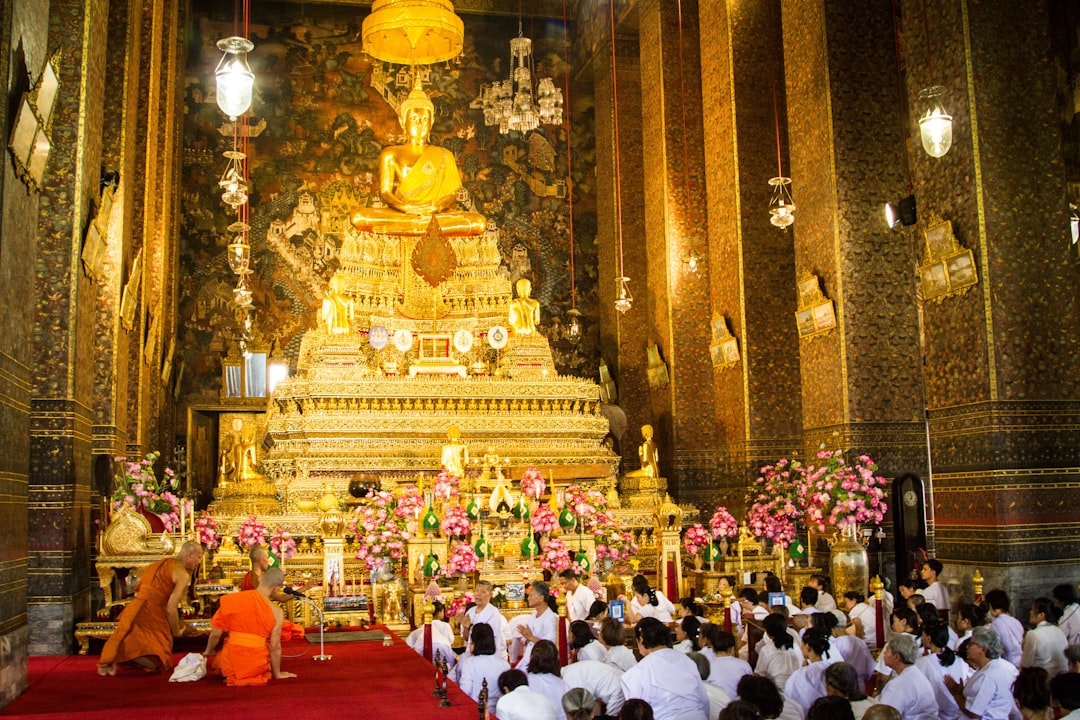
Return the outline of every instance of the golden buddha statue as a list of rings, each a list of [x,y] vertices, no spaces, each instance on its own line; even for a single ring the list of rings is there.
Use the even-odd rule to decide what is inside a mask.
[[[354,315],[354,303],[352,299],[341,292],[341,279],[335,274],[330,280],[328,290],[322,302],[320,313],[320,322],[328,334],[335,335],[347,334],[351,332]]]
[[[218,467],[219,473],[217,483],[218,487],[224,487],[234,480],[235,467],[234,458],[234,447],[235,443],[230,438],[229,442],[221,448]]]
[[[234,481],[240,483],[269,483],[269,479],[256,470],[257,461],[254,443],[254,430],[249,426],[242,431],[235,439],[233,445],[233,451]]]
[[[536,332],[536,327],[540,321],[540,303],[530,297],[531,289],[531,282],[525,278],[520,278],[515,285],[518,297],[510,302],[508,322],[513,329],[515,335],[530,335]]]
[[[454,156],[448,149],[428,144],[434,113],[434,107],[418,80],[409,96],[400,104],[399,121],[406,134],[408,144],[385,147],[379,159],[380,196],[386,207],[366,207],[356,210],[350,220],[357,230],[391,234],[420,235],[425,233],[434,215],[442,233],[449,235],[479,235],[486,229],[486,218],[476,213],[451,209],[456,202],[461,180]]]
[[[460,440],[460,431],[458,427],[451,425],[447,430],[448,442],[442,446],[441,461],[442,466],[450,475],[460,478],[465,478],[465,468],[468,462],[468,449]]]
[[[640,469],[625,473],[625,477],[643,477],[654,478],[659,477],[658,464],[658,453],[657,448],[653,440],[653,429],[651,425],[643,425],[641,429],[643,441],[639,448],[638,452],[641,465]]]

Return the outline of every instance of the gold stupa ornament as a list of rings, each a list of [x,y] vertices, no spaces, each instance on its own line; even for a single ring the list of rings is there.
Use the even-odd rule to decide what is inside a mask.
[[[408,65],[422,65],[442,62],[455,58],[461,53],[463,44],[463,22],[454,12],[453,4],[448,0],[375,0],[372,4],[372,11],[362,24],[363,49],[366,53],[383,62]]]

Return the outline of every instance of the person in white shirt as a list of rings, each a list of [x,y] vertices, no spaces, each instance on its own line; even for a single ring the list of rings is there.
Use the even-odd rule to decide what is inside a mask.
[[[560,711],[555,708],[547,697],[529,688],[527,675],[519,670],[511,669],[499,676],[498,683],[501,694],[498,716],[500,720],[562,720]]]
[[[445,622],[445,606],[440,602],[434,602],[431,625],[432,655],[430,659],[434,660],[437,653],[448,662],[448,669],[454,671],[458,658],[452,649],[454,639],[454,633],[449,623]],[[424,654],[424,639],[426,628],[422,626],[410,633],[406,640],[406,644],[420,655]]]
[[[475,606],[466,610],[462,625],[462,632],[467,637],[469,633],[469,628],[472,624],[483,623],[490,625],[495,634],[496,642],[496,652],[505,659],[509,659],[508,650],[512,637],[509,625],[502,613],[491,603],[493,588],[491,581],[481,580],[476,583],[474,594]]]
[[[849,703],[854,719],[859,720],[867,709],[877,703],[876,699],[869,698],[861,691],[865,684],[859,681],[857,673],[851,665],[845,662],[837,662],[828,666],[825,673],[825,679],[827,696],[842,697]]]
[[[662,591],[651,588],[646,578],[641,574],[633,576],[632,587],[634,597],[627,607],[626,613],[628,622],[635,625],[642,617],[653,617],[666,624],[672,622],[675,607]],[[625,596],[620,595],[620,599],[626,601]]]
[[[676,625],[675,634],[676,644],[673,648],[685,654],[699,651],[699,637],[701,629],[701,622],[694,616],[687,616],[680,619]]]
[[[567,614],[571,622],[578,620],[584,621],[588,618],[591,607],[596,598],[592,591],[587,587],[579,582],[577,575],[568,567],[559,573],[559,582],[567,598],[566,602]]]
[[[591,720],[596,712],[597,698],[586,688],[573,688],[565,694],[561,700],[561,707],[566,715],[567,720]]]
[[[860,638],[867,643],[868,648],[872,650],[877,648],[876,631],[877,627],[876,612],[873,606],[867,603],[864,595],[856,591],[849,591],[844,594],[843,598],[844,608],[848,614],[849,624],[845,632]]]
[[[986,610],[978,605],[967,603],[959,603],[957,610],[956,624],[957,640],[957,649],[964,640],[970,639],[973,628],[987,624]]]
[[[966,661],[974,671],[973,675],[962,684],[947,676],[944,681],[963,715],[984,720],[1014,720],[1019,717],[1011,690],[1018,673],[1017,668],[1001,656],[1003,650],[1001,638],[991,626],[981,626],[974,629],[971,638],[966,643]]]
[[[972,672],[967,663],[959,659],[948,646],[949,635],[945,627],[938,625],[923,625],[922,645],[929,652],[916,660],[916,667],[920,670],[930,683],[938,709],[938,717],[942,720],[956,720],[960,714],[959,708],[951,693],[947,689],[944,681],[945,677],[950,677],[956,682],[961,684],[967,681]]]
[[[534,610],[534,614],[529,616],[525,623],[519,627],[518,632],[526,642],[521,659],[517,665],[521,667],[528,667],[530,657],[534,646],[540,640],[547,640],[553,643],[557,642],[557,627],[558,617],[549,605],[550,592],[548,584],[538,581],[531,584],[527,598],[528,606]]]
[[[1007,661],[1018,667],[1022,656],[1022,645],[1024,629],[1021,623],[1009,614],[1010,604],[1008,596],[1003,590],[996,589],[986,593],[985,600],[992,618],[991,625],[998,635],[1002,646],[1002,657]]]
[[[730,699],[736,697],[738,684],[743,677],[754,672],[747,662],[736,656],[736,641],[734,635],[710,623],[703,628],[701,634],[702,654],[710,663],[710,671],[706,679],[707,683],[721,688]]]
[[[496,641],[492,628],[483,622],[472,625],[470,635],[469,656],[460,661],[458,686],[474,701],[478,701],[485,679],[488,687],[488,706],[492,715],[496,715],[498,702],[501,695],[498,680],[502,673],[510,670],[509,662],[496,653]]]
[[[830,647],[829,637],[825,631],[819,628],[809,628],[803,635],[802,652],[808,664],[796,670],[788,679],[784,687],[784,694],[799,703],[804,709],[808,709],[815,700],[826,695],[826,684],[823,676],[830,663],[823,659]]]
[[[652,706],[655,720],[707,720],[710,708],[709,699],[702,685],[697,667],[687,656],[672,649],[668,646],[670,634],[667,626],[655,618],[642,618],[636,626],[635,631],[641,661],[623,675],[621,683],[625,699],[638,698],[644,700]]]
[[[600,640],[607,650],[603,662],[624,672],[635,666],[637,662],[633,652],[624,645],[624,625],[614,618],[607,618],[601,623]]]
[[[874,659],[864,641],[852,635],[848,635],[839,629],[836,616],[827,612],[820,612],[811,616],[811,626],[822,628],[830,637],[830,657],[835,662],[844,662],[852,666],[856,671],[860,683],[864,686],[867,680],[872,676],[874,669]]]
[[[563,680],[572,688],[585,688],[599,701],[604,703],[603,714],[617,716],[624,702],[621,685],[622,670],[601,662],[592,660],[579,660],[562,668],[561,673]]]
[[[731,695],[724,689],[707,681],[711,671],[710,660],[703,654],[699,652],[691,652],[687,655],[697,665],[703,688],[709,700],[710,707],[708,717],[717,719],[723,710],[732,700]]]
[[[838,606],[833,596],[827,592],[828,580],[826,575],[815,573],[808,579],[808,586],[818,591],[818,599],[815,607],[821,612],[832,612],[836,610]]]
[[[1065,634],[1070,645],[1080,643],[1080,599],[1078,599],[1076,586],[1069,584],[1061,584],[1054,587],[1052,594],[1057,605],[1061,611],[1061,617],[1058,622],[1058,626]]]
[[[1033,628],[1027,632],[1023,640],[1020,667],[1040,667],[1046,670],[1050,678],[1067,670],[1065,651],[1069,644],[1065,634],[1055,622],[1058,615],[1058,609],[1049,598],[1041,597],[1034,600],[1030,609],[1029,620]]]
[[[805,713],[804,709],[796,702],[781,693],[774,682],[768,678],[757,674],[744,676],[740,681],[737,688],[739,699],[750,703],[756,707],[763,718],[783,720],[803,720]]]
[[[779,688],[784,687],[793,673],[801,667],[805,659],[800,645],[796,646],[794,640],[788,630],[786,619],[778,613],[770,613],[762,623],[766,634],[765,641],[759,653],[756,668],[757,673],[771,679]]]
[[[577,660],[594,660],[602,662],[607,651],[594,636],[588,622],[581,620],[571,622],[569,627],[570,637],[570,646]]]
[[[924,562],[920,570],[920,576],[927,584],[927,588],[916,591],[925,598],[927,603],[933,603],[938,610],[950,611],[951,606],[947,588],[938,579],[938,575],[943,571],[943,564],[934,557]]]
[[[1050,681],[1051,695],[1054,703],[1067,712],[1060,720],[1080,720],[1080,673],[1068,672],[1059,675]]]
[[[915,609],[921,626],[928,625],[943,625],[946,629],[949,636],[948,647],[955,652],[959,644],[959,637],[953,628],[945,623],[946,621],[942,619],[936,607],[931,603],[925,601]]]
[[[810,615],[822,612],[816,606],[819,599],[819,593],[814,587],[807,585],[802,588],[799,595],[799,603],[800,607],[798,613],[804,615]]]
[[[562,678],[558,650],[554,642],[546,640],[538,640],[533,648],[527,668],[527,675],[530,688],[548,697],[556,708],[561,708],[561,702],[562,698],[570,688]]]
[[[905,720],[937,720],[939,711],[932,687],[927,679],[915,665],[920,653],[920,647],[913,638],[906,634],[897,634],[887,643],[883,653],[886,665],[892,670],[894,675],[884,687],[879,696],[879,701],[897,709]]]

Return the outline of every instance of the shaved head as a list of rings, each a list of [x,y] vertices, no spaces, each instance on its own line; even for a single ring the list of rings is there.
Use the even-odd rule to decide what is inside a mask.
[[[260,587],[275,589],[284,585],[284,571],[278,567],[273,567],[266,570],[263,574],[259,583]]]
[[[249,557],[252,563],[255,563],[269,556],[266,548],[258,545],[252,547],[249,553]]]

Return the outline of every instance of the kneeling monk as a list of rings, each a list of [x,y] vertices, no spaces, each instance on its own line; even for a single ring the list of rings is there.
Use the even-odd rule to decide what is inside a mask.
[[[284,584],[284,572],[279,568],[270,568],[264,572],[256,589],[221,597],[220,606],[211,621],[212,628],[204,655],[210,657],[215,655],[215,650],[223,634],[229,632],[220,653],[214,657],[212,666],[214,671],[224,676],[229,686],[258,685],[266,684],[272,675],[276,679],[292,678],[297,675],[280,670],[283,611],[270,601],[270,596]]]
[[[121,613],[116,630],[109,637],[100,656],[98,670],[101,675],[115,675],[117,663],[132,664],[150,672],[172,668],[172,638],[183,636],[184,624],[178,614],[179,603],[186,593],[192,573],[200,564],[203,553],[202,547],[194,541],[187,541],[183,545],[177,557],[163,559],[152,564],[145,569],[136,590],[136,597]]]

